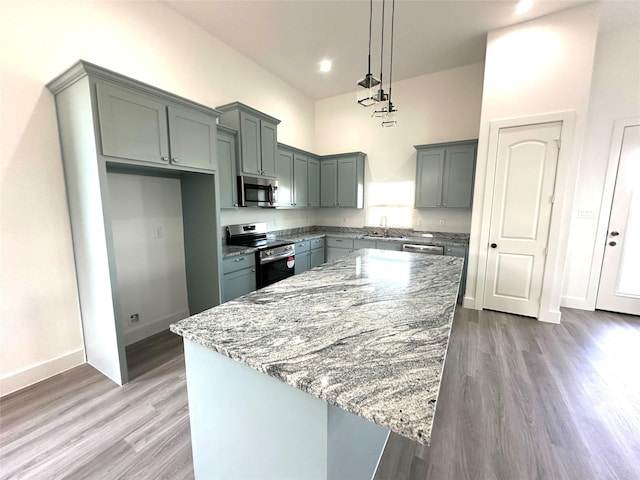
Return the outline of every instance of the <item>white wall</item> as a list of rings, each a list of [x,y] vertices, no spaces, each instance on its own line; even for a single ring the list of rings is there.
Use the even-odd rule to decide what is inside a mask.
[[[618,31],[601,32],[598,37],[592,84],[587,131],[578,179],[575,200],[571,214],[571,225],[569,245],[563,290],[563,305],[578,308],[594,310],[598,288],[600,268],[606,237],[598,237],[599,214],[603,200],[602,195],[612,138],[614,120],[640,115],[640,19],[635,26],[629,26]],[[591,218],[579,218],[580,211],[593,213]]]
[[[53,98],[44,85],[80,58],[204,104],[214,106],[239,100],[282,120],[278,132],[280,141],[309,150],[314,148],[314,103],[292,87],[194,25],[160,2],[139,2],[3,0],[0,4],[0,83],[0,111],[2,128],[0,132],[1,184],[1,272],[0,393],[4,394],[83,362],[83,350],[72,245]]]
[[[110,198],[109,206],[113,235],[119,304],[116,314],[122,325],[126,344],[130,344],[166,329],[173,322],[189,316],[186,275],[181,192],[180,179],[125,174],[107,173]],[[137,313],[140,321],[132,324],[130,316]]]
[[[474,196],[474,205],[471,228],[469,266],[465,299],[465,306],[482,308],[482,299],[474,297],[483,290],[488,234],[491,190],[485,187],[487,182],[492,185],[493,172],[487,170],[491,122],[521,117],[563,118],[563,144],[560,155],[556,185],[556,199],[551,224],[549,251],[543,296],[542,315],[551,312],[559,319],[560,298],[569,225],[569,216],[585,131],[598,23],[598,4],[592,3],[491,32],[488,37]]]
[[[339,209],[320,210],[317,218],[318,224],[355,227],[380,224],[380,215],[387,213],[389,225],[434,231],[469,232],[470,212],[450,209],[413,209],[415,185],[416,153],[414,145],[478,138],[483,76],[483,64],[479,63],[396,82],[393,86],[393,101],[398,109],[398,126],[394,128],[381,128],[379,119],[371,118],[372,108],[365,109],[355,102],[355,93],[333,97],[316,102],[316,153],[323,154],[362,151],[368,154],[368,161],[365,167],[365,210]],[[445,220],[445,227],[440,227],[440,220]]]

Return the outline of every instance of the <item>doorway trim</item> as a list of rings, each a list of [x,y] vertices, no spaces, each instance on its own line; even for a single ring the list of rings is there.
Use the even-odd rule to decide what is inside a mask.
[[[591,274],[588,285],[586,298],[587,308],[595,311],[603,263],[609,223],[613,201],[622,146],[623,137],[625,128],[631,126],[640,125],[640,117],[628,117],[615,121],[610,146],[610,150],[604,185],[602,193],[601,204],[596,232],[594,249],[592,260]]]
[[[576,111],[561,111],[559,112],[495,120],[490,122],[486,174],[484,181],[484,197],[481,205],[473,205],[481,210],[481,225],[477,245],[473,245],[474,235],[471,233],[470,255],[477,252],[475,265],[469,265],[470,275],[476,274],[474,298],[465,298],[464,306],[480,310],[484,308],[485,279],[490,231],[490,222],[498,147],[499,131],[504,128],[555,122],[562,122],[561,141],[556,174],[555,200],[552,208],[547,253],[544,270],[539,321],[554,323],[560,323],[560,304],[570,222],[570,215],[574,197],[579,162],[573,152],[580,150],[574,145],[575,139]]]

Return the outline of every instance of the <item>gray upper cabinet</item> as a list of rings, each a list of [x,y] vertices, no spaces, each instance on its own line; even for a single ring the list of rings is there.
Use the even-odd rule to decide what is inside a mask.
[[[277,149],[277,126],[281,121],[239,102],[235,102],[218,107],[218,110],[223,112],[219,119],[221,124],[237,130],[239,134],[240,153],[238,161],[238,174],[254,176],[276,177]]]
[[[477,144],[477,140],[415,146],[417,154],[415,208],[471,208]]]
[[[293,206],[299,208],[306,208],[308,205],[308,156],[298,153],[294,153],[294,172],[293,179],[294,177],[293,186],[294,186],[293,193]]]
[[[217,138],[217,149],[218,171],[220,190],[220,209],[226,209],[238,207],[237,199],[236,178],[237,138],[237,132],[224,126],[218,125]]]
[[[320,207],[320,161],[314,157],[309,157],[307,170],[308,184],[307,193],[308,197],[307,206],[313,208]]]
[[[102,154],[116,161],[144,162],[213,171],[217,169],[216,152],[216,117],[180,106],[172,105],[153,95],[103,82],[97,82],[96,87]]]
[[[328,160],[323,160],[320,165],[320,176],[321,180],[320,185],[320,191],[321,207],[337,207],[337,159],[330,159]]]
[[[366,158],[366,154],[358,152],[344,154],[327,156],[322,158],[321,163],[321,206],[326,207],[357,208],[363,208],[364,204],[364,167]]]
[[[281,208],[291,208],[293,205],[293,180],[294,154],[292,150],[287,147],[280,145],[278,148],[278,154],[276,164],[276,176],[278,179],[277,206]]]

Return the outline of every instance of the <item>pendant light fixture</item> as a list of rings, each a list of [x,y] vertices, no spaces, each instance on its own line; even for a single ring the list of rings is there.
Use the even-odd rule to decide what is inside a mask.
[[[391,29],[390,59],[389,74],[389,94],[385,93],[383,87],[383,69],[384,37],[385,11],[385,0],[382,0],[382,17],[381,40],[381,58],[380,85],[378,91],[374,97],[375,101],[380,103],[383,106],[373,112],[371,116],[375,118],[383,118],[381,125],[384,127],[393,127],[397,126],[396,115],[397,109],[393,104],[391,100],[392,82],[393,48],[394,31],[395,9],[395,0],[392,0]]]
[[[373,88],[380,84],[380,80],[376,79],[371,72],[371,48],[372,26],[372,18],[373,0],[370,0],[370,11],[369,34],[368,69],[367,73],[363,79],[358,82],[357,102],[364,107],[368,107],[373,105],[377,102],[374,97],[374,92]]]
[[[392,0],[392,9],[391,32],[390,58],[389,81],[389,88],[388,101],[387,112],[381,124],[382,127],[393,127],[397,126],[397,122],[396,117],[397,108],[393,104],[391,99],[392,87],[392,76],[393,54],[394,25],[395,9],[395,0]]]
[[[380,83],[379,88],[374,97],[377,103],[386,102],[388,97],[385,93],[383,87],[383,64],[384,42],[384,35],[385,13],[385,0],[382,0],[381,34],[380,64]],[[374,111],[371,116],[374,117],[384,117],[384,108],[382,109]]]

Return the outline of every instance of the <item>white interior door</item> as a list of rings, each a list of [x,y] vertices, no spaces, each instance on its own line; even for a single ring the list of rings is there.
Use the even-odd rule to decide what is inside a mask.
[[[626,126],[623,135],[618,168],[604,256],[596,305],[597,309],[640,315],[640,125]]]
[[[485,282],[484,308],[535,317],[539,315],[542,285],[553,199],[562,122],[554,122],[499,129],[495,178],[490,223],[490,231]]]

